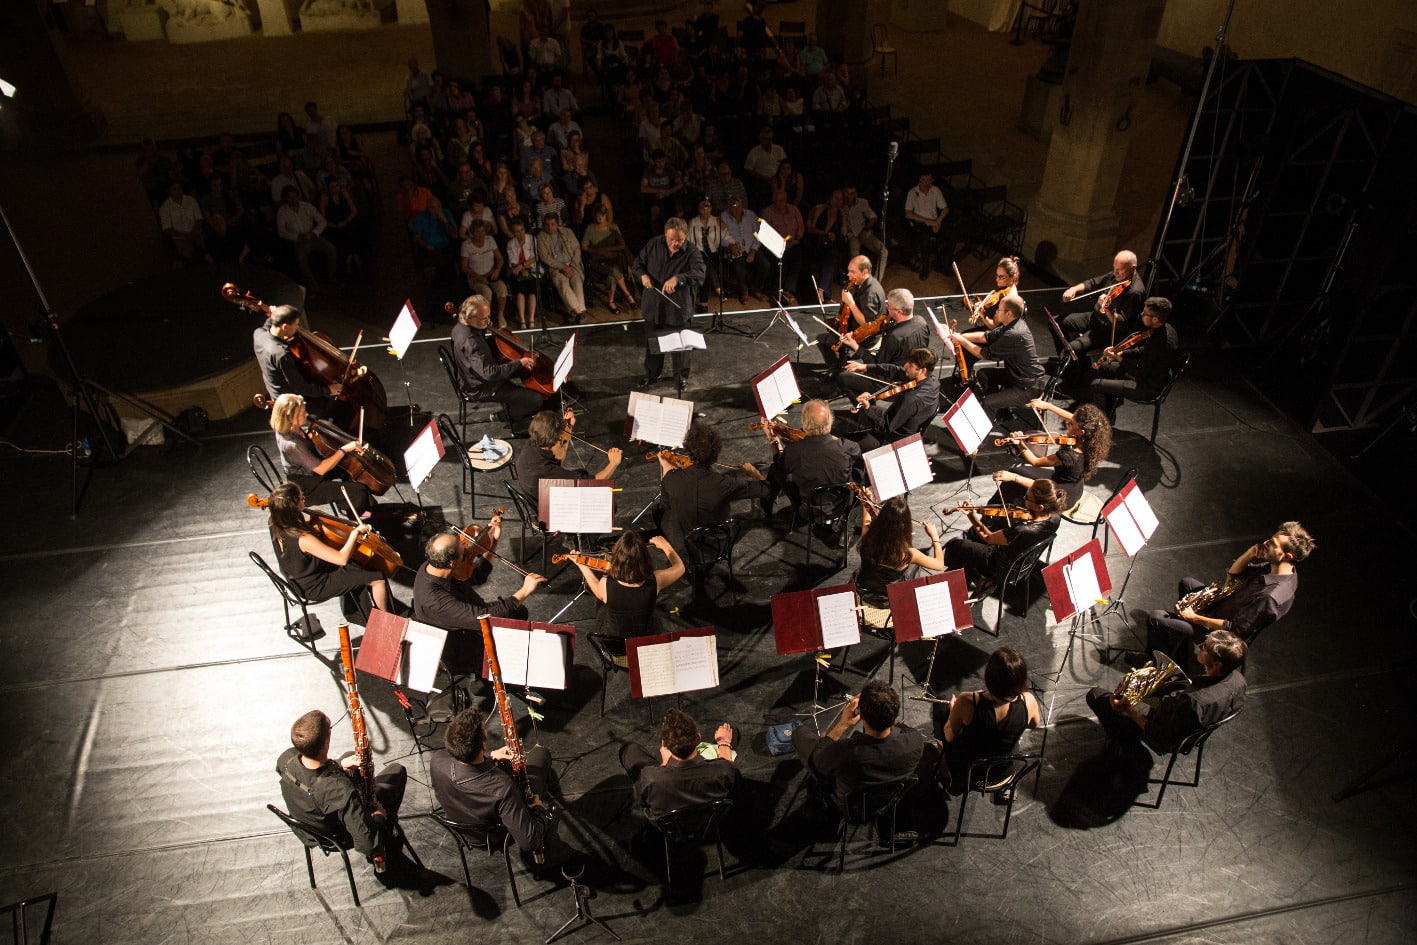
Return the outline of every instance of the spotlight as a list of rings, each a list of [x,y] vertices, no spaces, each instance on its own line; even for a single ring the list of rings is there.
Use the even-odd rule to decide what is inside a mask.
[[[17,90],[14,85],[0,78],[0,92],[7,98],[13,98]]]

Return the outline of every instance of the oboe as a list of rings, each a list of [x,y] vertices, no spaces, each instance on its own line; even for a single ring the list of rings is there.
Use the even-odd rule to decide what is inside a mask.
[[[373,762],[360,698],[358,693],[348,624],[342,621],[338,626],[341,659],[344,671],[344,679],[358,772],[358,788],[366,810],[371,814],[378,810],[379,805],[373,791],[374,777]],[[374,858],[375,872],[383,872],[387,866],[383,855],[376,854]]]
[[[503,686],[495,643],[489,616],[482,615],[480,622],[489,669],[499,712],[503,725],[505,742],[509,753],[513,777],[529,807],[536,797],[531,789],[527,773],[525,755]],[[532,852],[536,864],[544,864],[545,856],[544,845],[540,845]]]

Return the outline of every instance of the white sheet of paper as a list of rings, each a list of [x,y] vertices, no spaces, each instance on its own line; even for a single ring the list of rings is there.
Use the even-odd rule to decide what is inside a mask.
[[[781,259],[785,252],[786,246],[786,239],[780,234],[767,222],[761,218],[757,218],[758,228],[756,236],[760,244],[776,258]]]
[[[407,645],[404,655],[405,659],[400,667],[400,674],[407,688],[426,693],[431,692],[435,686],[441,657],[448,633],[446,630],[410,620],[404,638]]]
[[[923,308],[933,324],[936,332],[942,341],[947,352],[953,358],[954,350],[954,346],[949,336],[949,332],[941,321],[936,316],[933,310],[926,304]]]
[[[794,318],[784,309],[783,314],[793,333],[797,336],[804,347],[810,345],[811,343]]]
[[[631,439],[638,439],[666,447],[680,447],[693,418],[693,402],[670,398],[657,401],[641,399],[635,407],[631,435]]]
[[[755,386],[761,402],[764,416],[770,419],[787,410],[794,401],[800,398],[801,394],[791,363],[785,362]]]
[[[558,355],[554,365],[553,380],[553,390],[559,390],[573,368],[575,361],[575,354],[578,332],[574,332],[568,340]]]
[[[949,423],[951,429],[964,446],[964,451],[970,454],[974,453],[984,441],[993,425],[979,400],[972,390],[966,392],[960,402],[960,409],[953,414]]]
[[[675,692],[675,674],[673,650],[673,643],[637,647],[636,651],[642,697],[651,697]]]
[[[1144,546],[1145,541],[1130,511],[1125,503],[1119,503],[1106,518],[1107,524],[1129,558],[1133,557]]]
[[[1097,577],[1095,563],[1090,553],[1081,557],[1071,564],[1064,567],[1064,573],[1070,596],[1076,610],[1083,611],[1097,604],[1102,597]]]
[[[528,661],[530,669],[526,685],[547,689],[565,690],[567,686],[565,650],[566,640],[564,635],[541,629],[535,629],[523,635],[528,638]]]
[[[859,622],[856,610],[856,601],[855,594],[851,592],[841,592],[816,598],[819,620],[822,630],[822,645],[824,649],[831,649],[859,643],[861,638]]]
[[[405,467],[408,472],[408,481],[416,491],[433,470],[445,452],[435,421],[430,421],[417,435],[404,452]]]
[[[683,692],[716,687],[719,683],[715,636],[684,636],[670,644],[673,659],[675,692]]]
[[[528,652],[530,634],[520,629],[493,625],[492,631],[499,667],[503,683],[509,685],[527,685]]]
[[[907,492],[907,487],[896,452],[890,444],[865,453],[863,459],[879,503]]]
[[[689,350],[706,350],[706,339],[702,333],[689,329],[683,329],[677,332],[658,336],[657,340],[660,351],[666,353]]]
[[[915,597],[920,619],[922,637],[927,638],[957,632],[951,590],[948,581],[941,581],[934,583],[915,587]]]
[[[906,489],[913,489],[933,483],[934,474],[922,440],[917,438],[900,446],[896,451]]]
[[[613,489],[602,486],[588,487],[564,487],[558,486],[548,489],[548,528],[553,531],[588,534],[605,534],[613,531]]]
[[[413,310],[410,302],[406,300],[389,332],[390,346],[398,359],[402,360],[406,351],[414,339],[420,326],[420,322]]]
[[[1149,540],[1157,529],[1159,522],[1146,498],[1139,487],[1133,487],[1124,500],[1124,505],[1129,510],[1144,538]]]

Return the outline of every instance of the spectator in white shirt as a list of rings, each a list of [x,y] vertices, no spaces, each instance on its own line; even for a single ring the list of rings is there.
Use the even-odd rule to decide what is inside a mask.
[[[467,227],[467,235],[461,246],[461,268],[471,292],[496,301],[496,310],[493,324],[502,327],[506,327],[504,316],[508,297],[508,288],[501,278],[506,259],[491,236],[489,222],[480,217],[475,217]]]
[[[551,76],[550,84],[543,94],[542,109],[543,114],[547,119],[558,117],[564,110],[573,113],[580,111],[578,103],[572,91],[564,87],[562,74],[556,73]]]
[[[319,284],[311,268],[310,257],[315,254],[323,257],[328,278],[333,282],[336,274],[337,248],[322,235],[327,225],[326,220],[312,204],[302,199],[298,190],[288,185],[283,191],[281,204],[276,215],[277,234],[291,249],[304,283],[313,295]]]
[[[913,251],[917,257],[916,263],[921,281],[928,278],[937,248],[937,242],[942,224],[950,209],[940,189],[933,184],[933,174],[927,170],[920,173],[917,186],[908,192],[905,204],[905,213]]]
[[[196,198],[183,192],[181,182],[174,181],[169,184],[168,197],[159,208],[159,218],[163,231],[172,241],[174,249],[181,260],[188,262],[194,262],[200,259],[210,262],[211,258],[205,247],[203,229],[203,214]]]
[[[760,206],[768,202],[771,191],[770,181],[777,172],[780,164],[787,156],[782,146],[774,143],[772,127],[765,125],[759,130],[759,144],[749,150],[746,156],[743,167],[748,176],[748,183],[754,189],[755,205]]]
[[[735,196],[729,200],[728,210],[721,215],[720,220],[724,230],[723,241],[727,254],[724,276],[725,288],[731,293],[736,286],[740,304],[747,304],[749,294],[754,300],[767,301],[759,289],[762,283],[765,261],[761,252],[756,234],[756,217],[745,213],[742,199]]]
[[[278,206],[284,201],[283,192],[288,187],[295,187],[302,201],[310,201],[315,198],[316,192],[313,182],[304,171],[296,169],[290,157],[282,157],[279,161],[277,174],[271,181],[271,200]]]
[[[310,134],[317,134],[322,140],[328,149],[333,150],[337,149],[337,136],[338,122],[332,117],[321,113],[315,101],[306,101],[304,108],[307,119],[306,132]]]

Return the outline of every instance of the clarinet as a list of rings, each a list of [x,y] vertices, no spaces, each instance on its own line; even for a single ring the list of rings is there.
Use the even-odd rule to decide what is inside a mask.
[[[340,642],[340,653],[344,671],[344,681],[353,736],[358,774],[357,780],[358,789],[366,811],[372,814],[381,808],[373,791],[374,777],[373,762],[360,699],[357,688],[349,629],[346,622],[341,621],[338,627]],[[374,858],[375,871],[382,873],[387,868],[384,855],[376,854]]]
[[[507,699],[502,681],[496,648],[489,616],[481,615],[480,622],[489,669],[499,713],[503,724],[505,742],[510,754],[511,773],[529,807],[533,803],[535,795],[531,789],[527,773],[525,755]],[[535,862],[542,865],[545,861],[544,843],[532,851]]]

